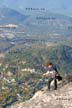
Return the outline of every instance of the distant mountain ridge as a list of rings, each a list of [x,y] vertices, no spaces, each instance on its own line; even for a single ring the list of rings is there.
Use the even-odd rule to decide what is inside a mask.
[[[35,39],[37,39],[49,41],[54,41],[54,42],[67,40],[68,39],[72,39],[72,18],[70,17],[68,17],[63,15],[52,13],[48,11],[42,10],[43,11],[39,10],[41,11],[35,10],[37,11],[31,10],[24,10],[24,13],[22,14],[12,9],[6,7],[4,8],[0,8],[0,25],[5,24],[3,25],[8,24],[12,24],[21,25],[21,27],[19,26],[21,28],[17,29],[17,31],[21,30],[26,34],[23,34],[25,38],[26,37],[27,39],[27,36],[30,40],[30,38]],[[22,34],[20,35],[22,36]]]
[[[26,10],[25,13],[26,15],[30,15],[27,20],[26,20],[24,24],[26,25],[28,32],[29,36],[37,36],[38,39],[39,37],[43,39],[45,39],[44,37],[46,37],[46,39],[50,40],[54,39],[54,37],[56,41],[57,37],[60,41],[61,40],[61,36],[62,36],[62,40],[64,40],[64,39],[69,37],[67,36],[71,37],[72,33],[72,28],[71,30],[72,26],[72,18],[70,17],[65,16],[63,15],[52,13],[48,11],[39,11],[35,10],[37,11],[31,10],[33,11],[29,10]]]
[[[24,15],[23,15],[15,10],[5,7],[1,8],[0,9],[0,24],[12,24],[10,23],[16,24],[21,23],[28,17]]]
[[[10,8],[12,8],[21,12],[23,10],[24,10],[25,7],[29,7],[33,8],[31,7],[40,8],[45,8],[52,11],[52,12],[56,12],[62,14],[69,15],[67,16],[72,16],[72,0],[59,0],[61,1],[57,0],[53,1],[54,0],[47,0],[49,1],[45,0],[21,0],[23,1],[19,0],[15,1],[16,0],[0,0],[0,4],[1,6],[0,7],[2,7],[2,5],[6,6]]]

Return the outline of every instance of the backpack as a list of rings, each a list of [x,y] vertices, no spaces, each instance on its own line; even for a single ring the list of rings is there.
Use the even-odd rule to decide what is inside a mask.
[[[61,75],[57,75],[56,78],[57,79],[59,80],[57,81],[61,81],[62,80],[62,76]]]

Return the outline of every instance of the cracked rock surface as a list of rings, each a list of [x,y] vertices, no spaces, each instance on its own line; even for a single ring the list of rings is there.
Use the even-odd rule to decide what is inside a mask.
[[[28,101],[20,103],[17,103],[10,107],[11,108],[72,108],[72,83],[68,83],[70,84],[67,84],[61,88],[57,90],[53,91],[51,91],[49,92],[45,87],[43,90],[39,91],[36,93],[35,94],[33,97],[34,98],[32,98]]]

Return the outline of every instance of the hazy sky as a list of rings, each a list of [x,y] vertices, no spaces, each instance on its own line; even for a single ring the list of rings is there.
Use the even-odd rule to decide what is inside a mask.
[[[40,7],[45,8],[46,8],[50,10],[51,11],[57,12],[68,15],[72,16],[72,0],[0,0],[0,6],[2,4],[9,7],[17,9],[17,10],[26,8],[27,7],[35,7],[42,8]]]

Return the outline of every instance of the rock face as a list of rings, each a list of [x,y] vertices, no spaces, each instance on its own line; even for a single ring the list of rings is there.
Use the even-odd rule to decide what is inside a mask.
[[[43,90],[37,92],[33,97],[33,98],[26,102],[19,103],[15,104],[12,106],[10,107],[13,108],[72,108],[72,83],[68,83],[70,84],[67,84],[61,88],[57,89],[59,90],[51,91],[50,92],[48,91],[47,90],[45,87]]]

